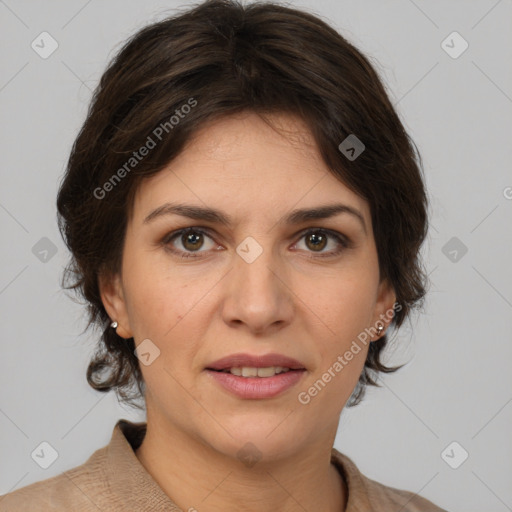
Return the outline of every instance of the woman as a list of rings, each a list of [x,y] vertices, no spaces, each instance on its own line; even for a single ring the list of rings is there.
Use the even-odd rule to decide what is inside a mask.
[[[84,465],[5,495],[0,502],[0,510],[344,511],[442,511],[439,507],[413,493],[388,487],[364,477],[353,461],[333,448],[341,411],[361,401],[366,385],[376,385],[379,372],[396,371],[380,361],[390,327],[398,328],[425,295],[425,278],[418,255],[427,230],[427,200],[418,156],[369,61],[333,29],[311,14],[269,3],[244,6],[227,0],[212,0],[141,30],[127,42],[102,76],[85,123],[73,147],[57,201],[61,232],[73,256],[64,283],[81,294],[88,303],[91,324],[103,329],[98,350],[87,371],[90,385],[100,391],[114,390],[124,402],[134,404],[142,397],[148,423],[117,422],[110,444],[94,453]]]

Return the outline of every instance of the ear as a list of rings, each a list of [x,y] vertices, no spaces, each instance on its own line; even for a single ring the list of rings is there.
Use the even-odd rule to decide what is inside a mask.
[[[393,307],[396,301],[396,294],[391,284],[388,279],[382,279],[379,285],[377,299],[375,307],[372,325],[377,329],[380,325],[384,328],[380,334],[376,337],[375,341],[384,335],[394,316],[394,309]]]
[[[101,298],[104,306],[110,318],[118,323],[116,331],[119,336],[126,339],[132,338],[133,334],[131,328],[121,281],[119,274],[111,275],[104,274],[99,276],[98,281]]]

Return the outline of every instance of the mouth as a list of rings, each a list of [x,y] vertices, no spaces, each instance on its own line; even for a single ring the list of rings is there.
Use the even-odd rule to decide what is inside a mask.
[[[209,370],[224,373],[229,373],[236,376],[246,378],[256,377],[261,378],[267,378],[272,377],[279,374],[286,373],[292,371],[301,371],[305,369],[291,369],[286,367],[276,366],[271,366],[269,367],[235,367],[218,370],[211,368],[206,368]]]
[[[245,354],[235,354],[221,359],[209,365],[205,370],[222,389],[226,390],[240,398],[247,399],[262,399],[274,397],[295,386],[307,372],[303,364],[297,360],[278,354],[271,354],[260,356],[256,356]]]
[[[262,371],[260,376],[264,377],[285,371],[298,370],[306,370],[305,366],[299,361],[290,357],[279,354],[252,355],[250,354],[239,353],[224,357],[208,365],[207,370],[235,372],[241,371],[243,373],[232,373],[239,376],[253,377],[258,376],[260,370]]]

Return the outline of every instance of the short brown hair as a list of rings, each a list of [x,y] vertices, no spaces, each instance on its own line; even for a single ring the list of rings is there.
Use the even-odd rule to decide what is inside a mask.
[[[248,110],[261,114],[291,113],[306,122],[331,173],[357,194],[369,201],[381,276],[391,282],[399,304],[392,321],[397,329],[409,315],[412,307],[422,305],[427,278],[418,255],[427,232],[427,200],[419,152],[400,121],[372,64],[351,44],[318,16],[270,2],[243,5],[233,0],[208,0],[179,14],[149,25],[132,36],[110,62],[94,93],[85,122],[74,143],[57,198],[59,229],[72,254],[63,276],[63,286],[84,298],[88,307],[89,323],[102,330],[97,348],[87,370],[87,380],[94,389],[106,392],[114,388],[120,400],[140,409],[136,401],[144,396],[145,389],[133,338],[126,340],[116,334],[101,300],[98,279],[101,274],[113,275],[120,270],[125,232],[132,210],[134,195],[141,180],[162,170],[182,149],[191,136],[206,121]],[[379,372],[395,372],[399,367],[388,367],[381,361],[382,351],[388,342],[387,334],[370,344],[365,365],[348,405],[360,402],[367,384],[376,385]],[[145,157],[128,168],[125,164],[158,128],[165,129],[165,135]],[[337,146],[352,133],[366,146],[356,159],[348,159]],[[195,102],[196,106],[183,113],[183,106]]]

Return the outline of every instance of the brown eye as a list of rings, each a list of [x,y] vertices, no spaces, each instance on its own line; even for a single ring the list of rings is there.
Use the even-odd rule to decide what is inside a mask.
[[[308,257],[313,258],[332,257],[337,256],[346,249],[352,246],[350,240],[340,233],[325,229],[310,229],[307,231],[302,233],[301,240],[304,239],[305,251],[310,254]],[[327,251],[323,250],[330,244],[333,245],[333,249]],[[303,242],[299,242],[298,245]]]
[[[306,235],[306,245],[315,251],[320,251],[324,249],[327,243],[327,237],[324,233],[320,232],[311,232]]]
[[[179,255],[183,258],[192,257],[204,257],[209,249],[215,248],[215,244],[213,240],[207,233],[200,229],[189,228],[176,231],[169,234],[162,240],[162,244],[172,253]],[[209,241],[209,247],[208,243],[204,243]]]
[[[189,232],[181,235],[181,241],[183,246],[186,250],[195,251],[201,248],[204,242],[202,233],[194,232]]]

